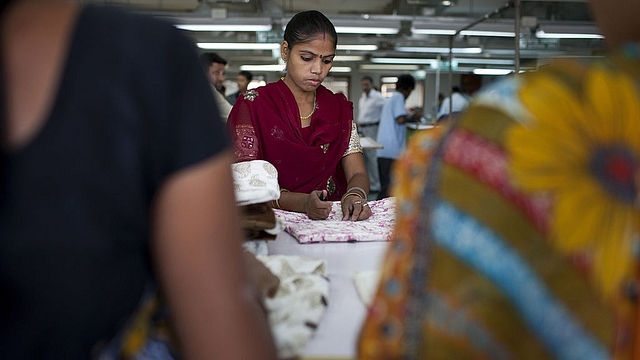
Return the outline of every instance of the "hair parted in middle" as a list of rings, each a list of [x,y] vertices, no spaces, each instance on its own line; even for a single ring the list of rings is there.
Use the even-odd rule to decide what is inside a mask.
[[[337,46],[338,41],[338,37],[334,26],[328,18],[322,13],[316,10],[305,11],[300,12],[293,16],[286,26],[284,34],[284,40],[287,42],[289,50],[299,43],[305,43],[319,37],[327,36],[334,42],[334,47]]]

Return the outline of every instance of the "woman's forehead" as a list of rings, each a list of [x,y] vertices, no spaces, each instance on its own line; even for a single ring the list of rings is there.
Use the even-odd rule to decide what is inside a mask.
[[[295,47],[299,50],[304,51],[305,49],[313,52],[319,55],[327,55],[335,53],[335,44],[333,40],[328,36],[317,35],[304,42],[296,44]]]

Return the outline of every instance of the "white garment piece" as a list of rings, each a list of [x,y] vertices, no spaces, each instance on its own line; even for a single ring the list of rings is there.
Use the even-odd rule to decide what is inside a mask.
[[[265,306],[268,311],[268,319],[278,352],[278,358],[282,359],[295,358],[299,356],[320,322],[327,306],[329,291],[329,282],[327,276],[325,259],[315,259],[289,255],[256,256],[256,258],[264,263],[271,272],[279,278],[280,284],[274,298],[265,298]]]
[[[268,162],[263,160],[252,160],[232,164],[232,170],[234,181],[234,187],[236,198],[236,203],[240,206],[262,203],[278,199],[280,198],[280,190],[278,182],[278,173],[276,168]]]
[[[368,271],[356,271],[354,275],[354,281],[356,289],[361,299],[365,305],[370,306],[372,302],[376,292],[378,285],[381,273],[379,270],[370,270]]]
[[[275,216],[284,222],[286,231],[301,243],[326,242],[369,241],[387,241],[391,239],[395,218],[395,198],[391,197],[368,202],[372,212],[371,218],[360,221],[343,221],[340,201],[333,202],[332,209],[327,219],[323,220],[310,220],[306,214],[274,209]]]
[[[463,111],[469,104],[469,99],[463,95],[456,92],[451,95],[451,103],[452,113],[457,113]],[[441,117],[449,115],[449,110],[450,102],[449,98],[445,98],[442,103],[441,107],[437,115],[436,119],[440,119]]]

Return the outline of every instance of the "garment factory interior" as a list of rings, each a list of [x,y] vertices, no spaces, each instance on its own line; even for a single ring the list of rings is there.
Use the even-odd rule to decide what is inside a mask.
[[[279,43],[288,19],[297,12],[312,9],[319,10],[329,17],[338,30],[339,43],[332,71],[323,84],[335,92],[342,92],[352,101],[360,96],[360,78],[366,74],[373,77],[375,85],[388,95],[392,91],[397,74],[410,73],[419,80],[416,89],[407,101],[409,106],[418,106],[428,109],[434,109],[438,93],[448,95],[452,85],[462,86],[470,96],[482,86],[518,68],[519,72],[536,69],[554,58],[594,57],[602,53],[604,45],[584,0],[539,1],[471,0],[323,0],[125,0],[105,1],[109,3],[121,3],[185,27],[190,25],[205,26],[201,31],[184,30],[205,51],[216,52],[228,61],[225,84],[229,94],[236,91],[235,76],[243,68],[255,74],[250,88],[279,78],[284,65],[279,62]],[[519,42],[519,60],[516,64],[515,40]],[[450,43],[454,60],[449,67]],[[514,28],[519,24],[520,31],[516,40]],[[427,110],[425,116],[428,120],[431,114]],[[516,24],[516,13],[521,21]],[[216,25],[207,30],[206,25]]]
[[[201,53],[215,52],[227,61],[225,86],[226,94],[237,92],[236,75],[244,69],[254,75],[248,89],[278,81],[285,66],[281,59],[280,46],[287,23],[297,12],[318,9],[332,21],[338,34],[338,43],[333,68],[322,84],[335,93],[343,93],[354,105],[354,118],[358,113],[358,100],[362,93],[361,80],[365,75],[373,78],[374,84],[385,97],[392,97],[399,75],[410,74],[416,79],[415,89],[406,100],[406,108],[424,108],[422,125],[432,130],[438,110],[438,94],[449,96],[452,87],[459,86],[472,98],[481,88],[513,74],[538,70],[556,59],[588,59],[604,57],[605,40],[593,20],[586,0],[534,1],[520,0],[172,0],[82,0],[86,3],[117,4],[171,22],[196,44]],[[320,275],[323,294],[328,296],[329,305],[305,307],[301,297],[286,305],[291,311],[306,312],[314,325],[303,329],[279,329],[277,336],[300,336],[304,341],[291,341],[291,350],[284,358],[299,357],[306,360],[352,359],[356,356],[362,321],[370,313],[368,307],[377,285],[377,270],[384,259],[388,239],[344,240],[319,244],[304,244],[303,235],[292,236],[286,233],[265,245],[255,242],[253,251],[260,253],[267,246],[269,254],[307,257],[310,261],[287,260],[292,268],[296,266]],[[396,218],[384,212],[396,205],[389,198],[380,200],[377,219],[389,234]],[[281,216],[293,223],[309,220],[305,214],[291,212]],[[343,222],[344,229],[352,226]]]

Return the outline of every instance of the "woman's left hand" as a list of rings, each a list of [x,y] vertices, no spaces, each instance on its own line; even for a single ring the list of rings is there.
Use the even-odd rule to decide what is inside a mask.
[[[364,220],[370,217],[372,214],[370,207],[366,200],[359,197],[359,196],[352,195],[345,197],[341,204],[342,210],[344,215],[342,219],[343,221],[348,220],[355,221]]]

